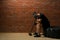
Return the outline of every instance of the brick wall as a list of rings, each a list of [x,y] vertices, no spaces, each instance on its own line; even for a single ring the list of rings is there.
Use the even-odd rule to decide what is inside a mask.
[[[38,11],[44,13],[44,15],[46,15],[50,22],[51,26],[60,26],[60,0],[0,0],[0,32],[28,32],[30,29],[32,25],[33,21],[33,16],[32,15],[34,11]]]

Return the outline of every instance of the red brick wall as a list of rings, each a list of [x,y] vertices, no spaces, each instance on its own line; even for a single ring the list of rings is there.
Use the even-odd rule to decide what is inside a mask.
[[[29,31],[31,27],[33,22],[33,18],[32,15],[34,11],[38,11],[44,13],[46,15],[50,22],[51,26],[60,26],[60,0],[1,0],[0,3],[0,32],[28,32]]]

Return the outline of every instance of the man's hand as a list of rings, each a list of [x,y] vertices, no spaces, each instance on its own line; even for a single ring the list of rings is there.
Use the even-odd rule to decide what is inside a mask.
[[[40,23],[41,21],[41,19],[37,19],[36,22],[36,23]]]
[[[37,21],[41,21],[41,19],[37,19]]]

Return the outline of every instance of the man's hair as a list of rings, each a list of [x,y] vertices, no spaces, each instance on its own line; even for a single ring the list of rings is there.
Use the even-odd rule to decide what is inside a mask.
[[[39,19],[43,14],[44,13],[40,13],[40,15],[37,15],[36,11],[35,13],[34,11],[33,15],[35,19]]]

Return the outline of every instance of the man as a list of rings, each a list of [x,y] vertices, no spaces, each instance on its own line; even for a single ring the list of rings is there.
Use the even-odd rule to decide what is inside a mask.
[[[40,33],[39,30],[42,23],[42,25],[44,37],[46,33],[46,29],[51,26],[50,25],[50,24],[46,16],[41,13],[38,13],[34,12],[34,14],[33,14],[35,19],[36,31],[34,34],[35,36],[33,37],[40,37]]]

